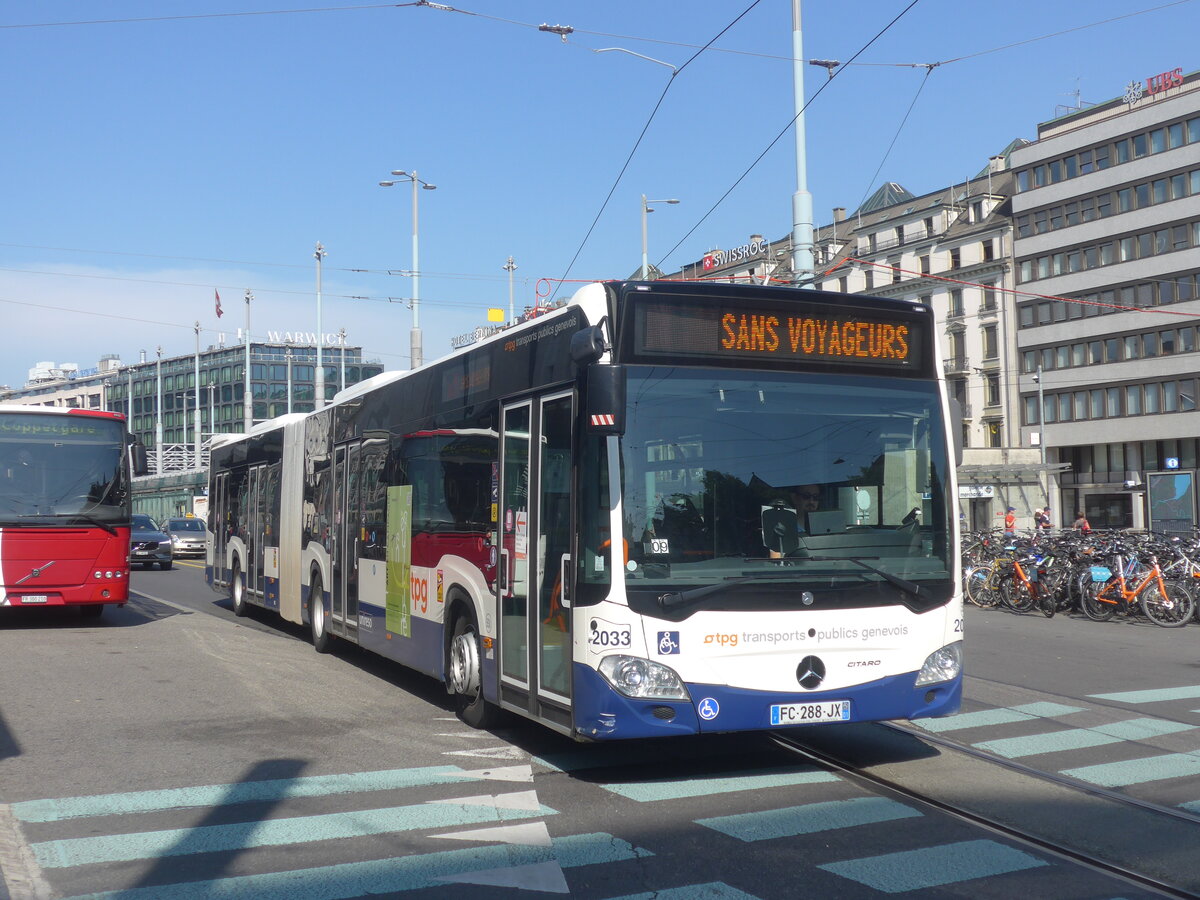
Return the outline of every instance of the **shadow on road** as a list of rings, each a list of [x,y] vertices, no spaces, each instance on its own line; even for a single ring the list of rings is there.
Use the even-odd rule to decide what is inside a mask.
[[[181,880],[216,882],[228,873],[239,855],[254,845],[256,833],[270,817],[272,810],[288,797],[289,789],[307,765],[306,761],[295,759],[274,759],[261,761],[249,767],[238,781],[225,786],[225,795],[212,803],[202,819],[183,833],[176,842],[159,851],[152,866],[140,877],[135,888],[151,888],[175,883]]]
[[[0,629],[9,630],[85,629],[130,628],[181,615],[192,614],[144,598],[133,596],[123,608],[107,604],[99,617],[91,618],[82,614],[78,607],[62,606],[27,608],[0,608]]]

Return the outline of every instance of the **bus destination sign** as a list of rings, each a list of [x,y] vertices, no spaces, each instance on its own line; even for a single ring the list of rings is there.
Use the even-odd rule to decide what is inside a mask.
[[[696,305],[647,303],[641,307],[638,325],[637,355],[666,355],[749,361],[803,362],[897,369],[922,369],[924,352],[914,320],[902,315],[890,316],[824,306],[806,309],[708,307]]]

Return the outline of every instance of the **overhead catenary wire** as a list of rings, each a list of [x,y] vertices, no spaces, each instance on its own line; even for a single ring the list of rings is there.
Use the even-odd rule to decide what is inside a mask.
[[[762,1],[754,1],[678,68],[674,68],[663,89],[619,171],[578,248],[558,281],[566,281],[572,269],[590,238],[642,142],[677,77],[696,59],[717,40],[726,33]],[[557,286],[549,299],[553,300],[557,290]]]
[[[800,111],[796,113],[762,151],[682,238],[665,254],[660,259],[660,263],[674,253],[724,201],[761,161],[767,154],[794,126],[797,120],[837,76],[838,72],[831,72],[830,76],[802,106]],[[877,41],[921,0],[912,0],[909,4],[851,57],[850,61],[856,59]]]

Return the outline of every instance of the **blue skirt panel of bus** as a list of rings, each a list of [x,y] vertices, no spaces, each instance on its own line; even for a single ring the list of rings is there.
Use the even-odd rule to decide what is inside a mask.
[[[364,648],[423,673],[442,679],[444,675],[442,640],[442,623],[423,619],[413,616],[409,618],[411,637],[405,637],[395,633],[388,640],[386,626],[386,609],[370,604],[360,603],[358,642]],[[488,683],[487,673],[488,661],[483,659],[484,683]]]
[[[851,701],[851,722],[943,716],[957,712],[961,703],[962,679],[934,685],[915,687],[916,672],[892,676],[844,690],[801,694],[752,691],[719,685],[686,684],[692,701],[664,700],[634,700],[618,694],[592,667],[574,664],[574,710],[576,731],[580,736],[600,740],[748,730],[768,730],[772,727],[770,709],[773,704],[813,704],[843,700]],[[667,708],[675,713],[669,719]]]
[[[266,608],[278,611],[280,606],[280,597],[279,582],[278,578],[264,576],[264,601]]]

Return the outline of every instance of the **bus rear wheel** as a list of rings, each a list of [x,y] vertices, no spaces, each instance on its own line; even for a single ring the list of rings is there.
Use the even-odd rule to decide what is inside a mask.
[[[243,617],[248,614],[248,605],[246,600],[244,584],[240,567],[240,562],[235,558],[231,574],[230,593],[233,611],[236,616]]]
[[[447,689],[454,695],[456,714],[466,724],[475,728],[487,728],[495,721],[498,710],[484,699],[482,687],[482,668],[479,636],[474,620],[468,615],[460,614],[455,620],[448,647],[447,678]]]
[[[331,641],[331,635],[328,628],[323,599],[323,587],[320,575],[314,573],[311,580],[310,597],[310,622],[312,641],[314,648],[317,652],[324,653],[329,652]]]

